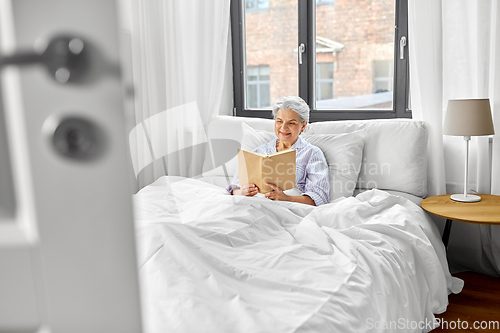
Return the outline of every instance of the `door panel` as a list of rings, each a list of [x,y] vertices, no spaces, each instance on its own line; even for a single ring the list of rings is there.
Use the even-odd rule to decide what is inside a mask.
[[[1,0],[2,18],[11,10],[12,26],[8,27],[4,23],[0,32],[1,54],[14,50],[29,50],[34,46],[43,47],[51,37],[61,34],[79,37],[83,42],[89,66],[82,79],[72,83],[61,84],[54,79],[42,65],[4,66],[1,71],[2,85],[1,99],[7,143],[0,152],[11,167],[0,172],[13,180],[10,195],[2,188],[2,195],[11,199],[15,210],[0,207],[5,213],[0,226],[0,279],[0,332],[17,329],[27,331],[46,328],[52,332],[141,332],[138,284],[128,158],[119,63],[116,1],[90,0],[67,1],[61,0]],[[91,140],[90,154],[82,158],[69,154],[75,145],[85,144]],[[62,134],[54,141],[56,128]],[[91,128],[90,135],[84,128]]]

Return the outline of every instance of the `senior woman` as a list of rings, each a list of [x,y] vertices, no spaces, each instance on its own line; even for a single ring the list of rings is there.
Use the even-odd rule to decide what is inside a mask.
[[[309,120],[310,109],[302,98],[294,96],[289,96],[283,98],[274,105],[272,112],[275,122],[274,130],[277,138],[256,148],[254,152],[269,155],[283,150],[292,149],[296,151],[296,189],[302,194],[298,195],[288,195],[281,189],[273,184],[266,184],[273,189],[264,196],[273,200],[297,202],[318,206],[329,202],[329,181],[328,166],[323,153],[319,148],[306,142],[300,135],[304,130]],[[228,186],[228,191],[233,195],[253,196],[260,192],[258,188],[255,184],[242,184],[240,188],[238,174],[236,174],[231,185]]]

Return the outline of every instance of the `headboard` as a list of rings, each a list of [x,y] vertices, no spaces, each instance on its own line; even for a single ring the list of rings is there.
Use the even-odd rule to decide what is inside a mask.
[[[424,122],[410,119],[386,119],[382,120],[329,121],[312,123],[307,126],[305,134],[336,134],[347,133],[359,130],[364,130],[364,140],[363,157],[357,184],[357,188],[362,189],[376,188],[404,192],[420,197],[425,197],[427,193],[427,130]],[[211,156],[215,156],[215,167],[225,163],[228,170],[232,168],[227,162],[234,158],[242,140],[242,122],[256,130],[274,132],[274,121],[270,119],[226,116],[218,116],[210,122],[208,129],[208,136],[213,154],[207,154],[204,167],[205,171],[213,169]]]

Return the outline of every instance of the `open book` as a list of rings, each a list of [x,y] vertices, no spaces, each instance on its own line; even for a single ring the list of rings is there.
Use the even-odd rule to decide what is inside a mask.
[[[283,190],[291,189],[295,187],[296,155],[296,150],[288,150],[282,151],[269,155],[265,155],[244,150],[238,150],[238,163],[239,181],[240,185],[249,184],[254,184],[258,186],[260,193],[266,193],[273,189],[264,184],[269,183],[274,184]]]

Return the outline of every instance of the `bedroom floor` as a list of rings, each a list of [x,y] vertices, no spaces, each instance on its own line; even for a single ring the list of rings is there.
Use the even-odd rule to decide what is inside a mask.
[[[431,332],[479,332],[483,333],[494,332],[499,332],[500,318],[500,278],[492,277],[473,272],[461,272],[453,275],[464,280],[464,287],[461,293],[456,295],[454,294],[449,295],[449,305],[446,312],[435,316],[448,323],[448,328],[444,324],[439,328]],[[475,322],[483,326],[476,329],[473,328]]]

